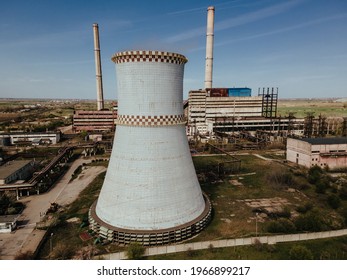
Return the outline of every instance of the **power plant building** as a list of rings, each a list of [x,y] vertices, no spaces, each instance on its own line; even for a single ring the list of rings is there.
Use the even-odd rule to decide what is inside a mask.
[[[287,140],[287,149],[286,156],[288,161],[304,166],[308,168],[316,165],[322,168],[327,167],[332,168],[343,168],[347,167],[347,137],[335,137],[333,138],[305,138],[301,139],[289,138]]]
[[[116,64],[118,95],[118,107],[117,130],[107,173],[98,199],[91,207],[89,217],[91,229],[102,237],[120,244],[127,244],[131,242],[139,242],[145,245],[157,245],[178,242],[193,236],[202,230],[207,224],[211,217],[211,205],[207,197],[203,195],[195,171],[189,149],[185,128],[186,121],[183,114],[183,81],[184,65],[188,60],[182,55],[168,52],[152,51],[129,51],[115,54],[112,59]]]
[[[219,95],[217,92],[210,89],[210,95],[212,91],[212,96],[209,97],[208,90],[189,91],[188,108],[188,123],[189,133],[193,134],[197,132],[204,134],[211,133],[208,128],[208,121],[217,122],[218,119],[226,119],[233,118],[237,119],[244,118],[258,118],[262,117],[262,96],[256,96],[255,97],[249,96],[245,97],[233,96],[228,96],[228,90],[226,89],[223,97],[223,91],[219,90]]]
[[[250,88],[244,87],[246,88],[207,88],[206,91],[208,96],[213,97],[250,97],[252,96],[252,92]]]
[[[117,118],[117,111],[112,110],[92,111],[82,110],[74,111],[73,117],[73,121],[72,130],[75,132],[87,131],[88,132],[105,132],[114,131],[115,127],[115,123]]]
[[[97,23],[93,23],[94,47],[95,66],[96,72],[97,106],[97,110],[78,110],[74,111],[73,118],[73,123],[72,128],[73,132],[80,132],[84,131],[89,132],[110,132],[115,130],[115,123],[117,116],[117,110],[105,110],[104,105],[103,90],[102,77],[101,58],[100,51],[99,28]]]

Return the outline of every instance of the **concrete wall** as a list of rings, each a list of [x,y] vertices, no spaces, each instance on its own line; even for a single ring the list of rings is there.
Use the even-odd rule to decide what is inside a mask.
[[[287,160],[307,167],[311,167],[311,144],[308,143],[298,139],[287,138]]]
[[[258,241],[263,244],[273,244],[287,242],[293,242],[309,240],[328,238],[338,237],[342,236],[347,235],[347,229],[342,229],[342,230],[319,232],[309,233],[292,234],[271,236],[265,236],[245,238],[230,239],[210,241],[190,243],[157,247],[147,248],[144,255],[147,256],[165,254],[183,252],[189,250],[198,250],[212,248],[219,248],[240,246],[249,245],[253,244]],[[120,252],[94,257],[97,259],[107,259],[111,260],[120,259],[126,259],[127,257],[126,252]]]

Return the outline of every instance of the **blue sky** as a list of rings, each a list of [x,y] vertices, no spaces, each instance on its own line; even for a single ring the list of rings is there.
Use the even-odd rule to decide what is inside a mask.
[[[279,98],[292,98],[347,97],[347,0],[221,0],[129,1],[40,0],[13,0],[0,2],[0,98],[12,97],[25,98],[59,98],[96,99],[96,91],[93,37],[92,23],[99,23],[104,91],[105,99],[117,99],[115,66],[110,57],[117,51],[144,49],[163,50],[181,53],[189,59],[185,67],[184,86],[184,97],[186,98],[189,90],[202,88],[204,84],[205,49],[207,6],[215,6],[215,35],[213,87],[250,87],[255,95],[260,87],[279,87]]]

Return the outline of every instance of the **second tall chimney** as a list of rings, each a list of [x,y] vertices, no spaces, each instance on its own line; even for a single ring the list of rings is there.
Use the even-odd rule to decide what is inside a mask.
[[[95,56],[96,76],[97,96],[97,110],[99,110],[99,111],[104,109],[103,89],[102,78],[101,63],[100,48],[99,35],[98,24],[94,23],[93,25],[94,39],[94,52]]]
[[[212,88],[212,82],[213,62],[213,52],[214,32],[214,15],[215,9],[213,6],[209,6],[207,10],[208,11],[207,16],[207,23],[206,44],[206,54],[205,75],[205,89],[210,88]]]

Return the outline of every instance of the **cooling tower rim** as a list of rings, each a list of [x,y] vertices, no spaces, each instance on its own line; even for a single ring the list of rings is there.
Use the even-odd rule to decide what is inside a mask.
[[[188,59],[184,55],[177,53],[165,51],[151,50],[133,50],[129,51],[118,52],[111,57],[112,61],[116,63],[133,62],[161,62],[179,64],[184,64],[188,62]]]
[[[90,212],[89,214],[99,225],[116,232],[120,232],[134,234],[149,234],[162,233],[179,230],[183,229],[200,222],[206,220],[210,220],[212,212],[212,205],[210,200],[208,196],[204,193],[202,193],[205,203],[204,211],[197,217],[191,221],[174,227],[159,229],[148,230],[138,229],[129,229],[116,227],[109,224],[103,221],[102,219],[97,216],[96,212],[96,208],[97,200],[93,203],[89,210]]]

